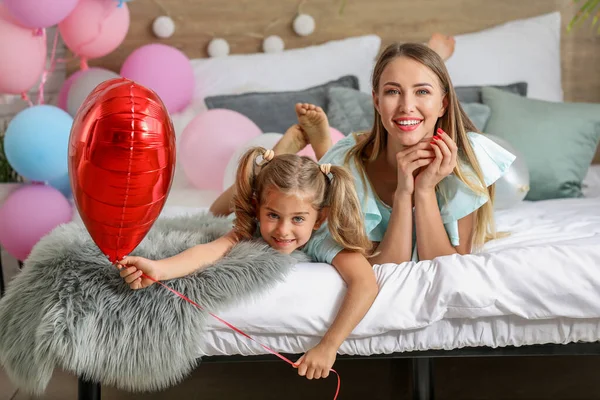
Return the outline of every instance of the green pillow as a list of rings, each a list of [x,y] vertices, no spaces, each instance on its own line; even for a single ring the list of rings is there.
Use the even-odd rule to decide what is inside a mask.
[[[558,103],[526,98],[489,87],[483,87],[482,92],[483,102],[491,108],[491,116],[484,131],[504,138],[522,154],[528,167],[530,176],[530,190],[525,200],[541,200],[557,198],[582,197],[581,185],[595,153],[600,137],[600,104],[586,103]]]

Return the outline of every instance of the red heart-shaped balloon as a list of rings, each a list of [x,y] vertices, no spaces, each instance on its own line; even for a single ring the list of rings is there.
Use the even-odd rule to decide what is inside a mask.
[[[104,82],[94,89],[83,103],[75,117],[69,140],[69,174],[75,203],[83,221],[93,240],[113,264],[134,250],[146,235],[162,210],[168,195],[174,174],[176,153],[174,129],[166,108],[156,93],[132,81],[122,78],[116,78]]]

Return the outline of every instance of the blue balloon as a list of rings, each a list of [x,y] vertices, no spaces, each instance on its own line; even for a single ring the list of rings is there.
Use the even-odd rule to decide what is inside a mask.
[[[6,157],[9,163],[16,172],[30,181],[44,182],[60,178],[68,174],[68,146],[70,131],[74,120],[68,113],[57,107],[49,105],[38,105],[25,109],[17,114],[9,123],[4,139],[4,146]]]
[[[68,199],[72,197],[72,192],[69,174],[64,175],[64,176],[54,179],[48,181],[49,185],[58,190]]]

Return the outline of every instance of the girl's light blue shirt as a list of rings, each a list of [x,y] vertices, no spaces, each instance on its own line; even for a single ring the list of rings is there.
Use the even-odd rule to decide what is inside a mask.
[[[458,229],[458,220],[472,213],[489,200],[487,196],[474,192],[453,174],[440,181],[438,188],[438,202],[444,227],[453,246],[458,246],[460,239]],[[348,166],[355,179],[355,185],[364,216],[367,235],[371,241],[378,242],[382,241],[388,225],[391,214],[391,207],[382,202],[374,192],[368,181],[365,189],[358,167],[354,160],[350,160]],[[510,166],[514,160],[515,156],[485,136],[474,132],[469,132],[468,137],[473,148],[483,174],[486,186],[490,185],[500,178]],[[333,259],[343,248],[331,238],[326,222],[315,232],[303,250],[313,259],[319,262],[331,263]],[[350,135],[335,144],[321,159],[319,163],[329,163],[340,166],[344,166],[345,157],[349,151],[356,143],[356,135]],[[469,180],[478,183],[476,176],[470,166],[462,164],[460,169],[465,172],[467,179],[471,176],[476,179]],[[418,261],[416,249],[415,236],[413,227],[413,261]]]

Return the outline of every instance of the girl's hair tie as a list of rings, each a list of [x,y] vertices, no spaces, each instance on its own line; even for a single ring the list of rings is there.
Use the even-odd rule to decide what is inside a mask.
[[[325,163],[327,164],[320,164],[320,168],[321,172],[325,174],[325,175],[329,175],[331,168],[331,164],[329,163]]]
[[[273,150],[272,149],[268,149],[263,153],[262,157],[262,161],[259,163],[257,162],[258,165],[261,166],[270,161],[274,158],[275,154]]]

